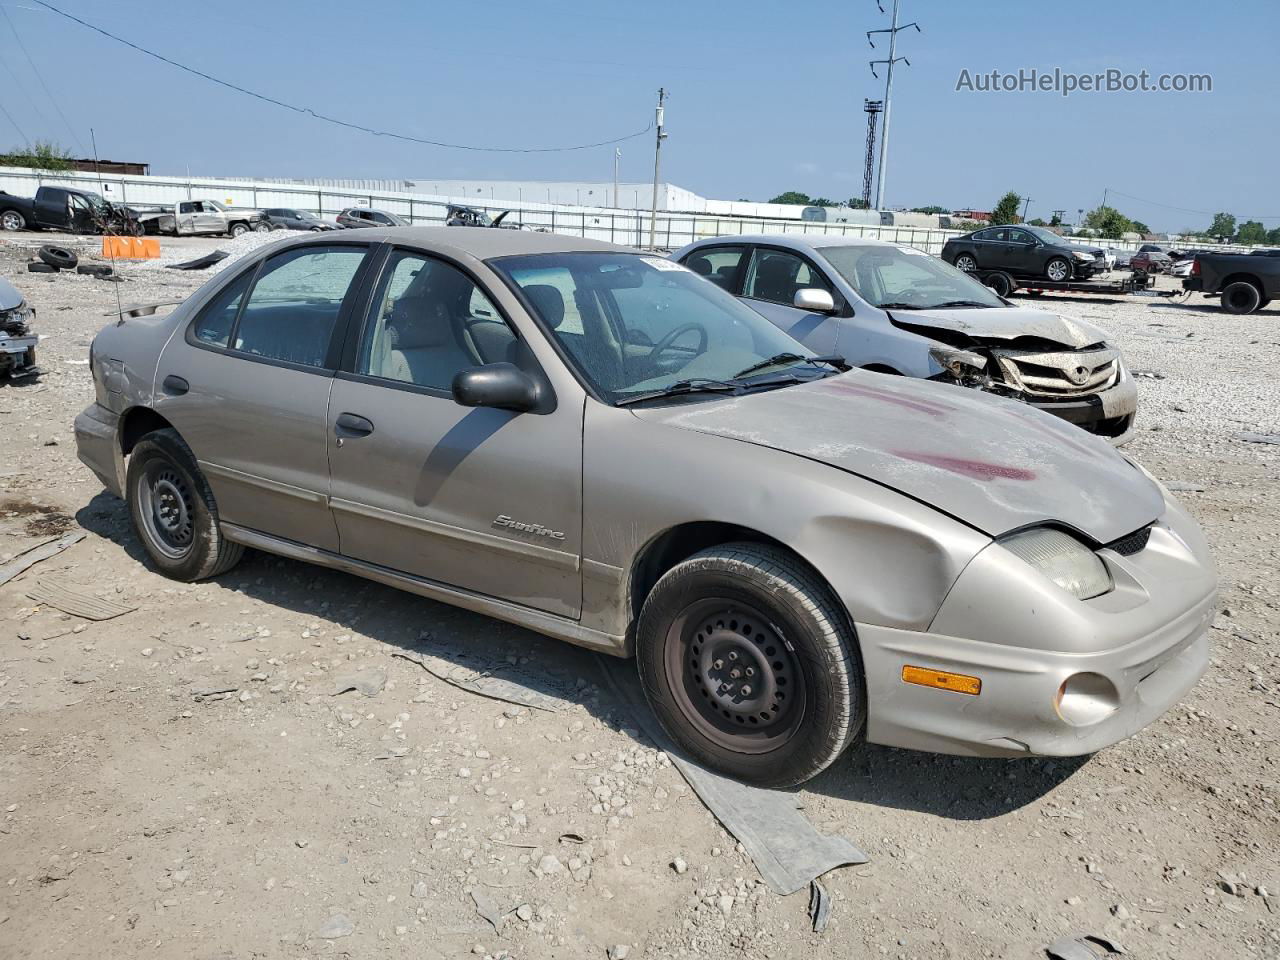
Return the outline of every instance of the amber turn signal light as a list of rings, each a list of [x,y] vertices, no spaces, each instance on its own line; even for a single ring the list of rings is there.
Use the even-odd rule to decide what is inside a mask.
[[[912,666],[903,666],[901,677],[904,682],[970,695],[979,695],[981,690],[981,679],[976,677]]]

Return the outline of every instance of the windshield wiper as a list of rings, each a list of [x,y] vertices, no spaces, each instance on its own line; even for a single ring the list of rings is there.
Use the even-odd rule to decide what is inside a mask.
[[[892,309],[915,310],[923,309],[919,305],[910,303],[900,302],[888,302],[879,304],[876,306],[881,309]]]
[[[615,406],[621,407],[652,399],[707,392],[712,393],[718,392],[739,393],[743,390],[744,384],[735,381],[706,378],[694,378],[675,382],[666,387],[625,397],[616,401]]]
[[[807,356],[791,352],[783,352],[753,364],[735,374],[733,379],[738,379],[772,366],[790,362],[801,362],[814,364],[823,363],[842,370],[845,365],[845,357],[833,355]]]
[[[923,309],[941,309],[961,307],[988,308],[992,305],[976,301],[960,299],[961,300],[953,300],[931,305]]]

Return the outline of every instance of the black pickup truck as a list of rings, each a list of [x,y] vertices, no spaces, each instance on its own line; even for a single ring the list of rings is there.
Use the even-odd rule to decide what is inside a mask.
[[[1235,314],[1248,314],[1267,306],[1273,298],[1280,296],[1280,250],[1267,250],[1244,254],[1197,253],[1190,274],[1183,281],[1184,290],[1201,292],[1207,297],[1219,295],[1223,310]]]
[[[129,235],[141,235],[141,226],[131,208],[113,204],[94,193],[56,186],[40,186],[34,198],[17,197],[0,190],[0,230],[11,231],[26,229],[50,229],[73,233],[111,233]]]

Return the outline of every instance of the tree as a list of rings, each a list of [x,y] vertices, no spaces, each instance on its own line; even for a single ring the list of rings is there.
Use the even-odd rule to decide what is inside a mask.
[[[1265,243],[1267,238],[1267,230],[1260,222],[1250,220],[1240,225],[1236,235],[1237,242],[1243,244],[1258,244]]]
[[[771,203],[799,205],[811,205],[811,199],[807,194],[797,191],[786,191],[767,201]]]
[[[1221,239],[1231,238],[1236,232],[1236,219],[1233,215],[1223,212],[1219,212],[1214,215],[1213,221],[1207,232],[1210,236]]]
[[[1271,245],[1275,245],[1280,246],[1280,227],[1275,227],[1267,233],[1266,242]]]
[[[945,214],[951,213],[947,208],[935,205],[930,205],[921,207],[911,208],[910,212],[932,215]]]
[[[0,166],[26,167],[54,171],[64,171],[72,169],[71,154],[59,145],[51,141],[36,140],[29,148],[13,150],[7,153],[0,154]]]
[[[1026,222],[1030,225],[1041,227],[1046,227],[1050,225],[1042,219],[1037,217]]]
[[[1049,226],[1053,227],[1057,227],[1062,225],[1062,219],[1060,215],[1054,212],[1049,222]]]
[[[1009,191],[1000,200],[993,211],[990,221],[992,225],[1014,224],[1019,222],[1018,210],[1023,198],[1015,192]]]
[[[1098,236],[1110,239],[1119,239],[1124,232],[1133,232],[1133,223],[1116,209],[1107,205],[1102,205],[1087,213],[1085,219],[1085,226],[1096,231]]]
[[[853,209],[869,209],[869,203],[860,197],[853,197],[844,202],[846,206]]]
[[[810,200],[809,203],[814,206],[829,207],[834,207],[838,206],[838,202],[822,197],[815,197]]]
[[[1143,222],[1135,220],[1130,221],[1132,231],[1144,236],[1152,234],[1151,228]]]

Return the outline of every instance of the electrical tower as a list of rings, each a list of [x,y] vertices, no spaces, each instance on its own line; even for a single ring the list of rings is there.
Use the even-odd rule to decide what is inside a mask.
[[[864,99],[864,110],[867,115],[867,127],[865,160],[862,199],[865,207],[871,209],[871,204],[875,162],[875,147],[878,117],[884,106],[883,100],[876,100]]]
[[[867,38],[873,49],[875,45],[871,38],[873,34],[888,33],[890,37],[889,46],[889,54],[887,59],[870,61],[871,70],[876,77],[875,67],[878,63],[887,65],[887,71],[883,110],[884,117],[882,130],[876,191],[875,209],[882,209],[884,200],[886,164],[889,142],[889,131],[892,83],[894,64],[900,60],[910,66],[909,58],[896,56],[896,36],[899,31],[914,28],[920,33],[920,28],[916,22],[898,25],[900,0],[893,0],[893,10],[890,28],[868,31]],[[881,13],[885,12],[880,0],[876,1]]]

